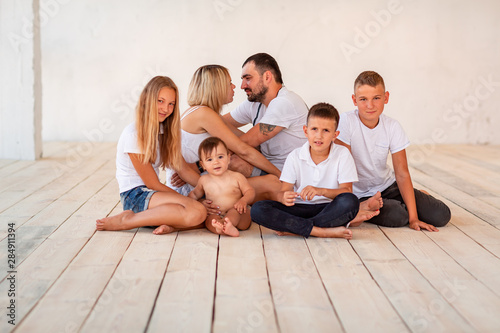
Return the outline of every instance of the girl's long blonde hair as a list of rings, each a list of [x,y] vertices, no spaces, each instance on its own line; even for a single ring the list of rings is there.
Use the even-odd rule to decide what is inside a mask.
[[[138,139],[138,145],[143,153],[141,159],[142,163],[155,163],[157,156],[158,144],[161,163],[161,166],[179,170],[182,162],[181,147],[180,121],[178,100],[179,100],[178,88],[175,84],[169,77],[161,76],[156,76],[149,81],[144,88],[140,96],[138,104],[136,108],[136,127]],[[172,114],[165,119],[162,123],[159,123],[158,112],[158,101],[160,90],[166,87],[175,90],[175,105]],[[163,134],[160,130],[161,125],[163,128]]]
[[[201,105],[206,106],[219,113],[221,112],[223,106],[226,102],[228,91],[228,84],[231,80],[229,72],[225,67],[218,65],[208,65],[198,68],[194,74],[189,86],[188,93],[188,103],[190,106]]]

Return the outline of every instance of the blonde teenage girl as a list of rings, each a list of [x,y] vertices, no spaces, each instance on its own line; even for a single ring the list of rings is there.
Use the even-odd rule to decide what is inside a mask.
[[[160,167],[165,167],[177,170],[180,176],[190,184],[195,185],[200,177],[195,171],[188,167],[182,156],[180,146],[180,125],[178,101],[178,90],[174,82],[169,77],[157,76],[150,80],[142,92],[136,110],[136,121],[125,128],[120,137],[117,148],[116,164],[117,168],[116,177],[119,185],[121,201],[123,205],[124,211],[118,215],[96,220],[96,230],[124,230],[146,226],[160,226],[154,230],[155,234],[167,233],[180,229],[196,227],[204,222],[207,212],[203,205],[194,200],[179,194],[167,186],[161,183],[158,177]]]

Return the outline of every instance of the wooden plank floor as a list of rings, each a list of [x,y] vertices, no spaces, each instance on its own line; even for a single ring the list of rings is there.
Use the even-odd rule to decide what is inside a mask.
[[[426,190],[447,203],[452,211],[452,222],[437,233],[419,232],[405,228],[381,228],[367,223],[353,230],[353,240],[292,237],[278,237],[271,231],[254,224],[238,238],[220,237],[205,230],[196,230],[157,236],[145,228],[121,232],[95,232],[95,219],[122,211],[114,174],[115,143],[45,143],[44,158],[38,161],[0,160],[0,295],[2,312],[0,332],[332,332],[500,332],[500,146],[439,145],[410,147],[408,154],[415,186]],[[15,267],[9,265],[8,243],[15,245]],[[16,326],[9,323],[11,312]],[[7,309],[14,300],[15,310]]]

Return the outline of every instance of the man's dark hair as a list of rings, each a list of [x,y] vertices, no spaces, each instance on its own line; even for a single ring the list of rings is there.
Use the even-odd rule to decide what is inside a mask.
[[[242,67],[244,67],[247,63],[252,62],[255,64],[256,69],[261,76],[265,72],[269,70],[273,75],[276,82],[283,85],[283,81],[281,72],[277,62],[272,56],[266,53],[258,53],[251,56],[244,62]]]

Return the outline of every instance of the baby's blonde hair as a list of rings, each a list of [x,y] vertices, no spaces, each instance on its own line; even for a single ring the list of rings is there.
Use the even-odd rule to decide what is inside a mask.
[[[193,76],[188,89],[188,103],[190,106],[201,105],[206,106],[219,113],[221,112],[223,105],[227,102],[228,84],[231,80],[229,72],[225,67],[218,65],[206,65],[197,69]]]
[[[180,144],[180,121],[178,101],[179,98],[178,89],[174,82],[169,77],[161,76],[156,76],[149,81],[144,88],[140,96],[138,104],[136,108],[136,127],[138,139],[138,145],[142,152],[141,162],[146,163],[155,163],[157,156],[158,144],[161,163],[161,167],[167,167],[178,171],[181,167],[182,159]],[[161,89],[167,87],[175,91],[175,105],[172,113],[159,125],[158,110],[158,100]],[[160,132],[160,126],[163,126],[163,133]]]

